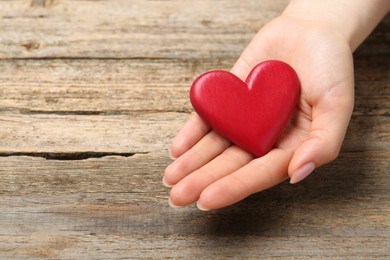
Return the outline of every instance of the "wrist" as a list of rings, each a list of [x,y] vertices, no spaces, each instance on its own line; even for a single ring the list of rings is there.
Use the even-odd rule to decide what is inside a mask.
[[[324,1],[322,0],[292,0],[283,13],[284,15],[300,19],[324,24],[344,37],[349,44],[352,51],[356,49],[363,41],[387,13],[390,8],[390,1],[386,0],[331,0]]]

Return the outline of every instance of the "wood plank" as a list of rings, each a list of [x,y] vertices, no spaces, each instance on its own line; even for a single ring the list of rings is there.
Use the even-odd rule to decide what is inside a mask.
[[[171,139],[188,117],[188,114],[182,113],[152,113],[104,116],[84,115],[28,114],[26,115],[13,113],[7,114],[0,114],[1,129],[0,130],[0,153],[4,154],[17,153],[57,153],[61,154],[85,152],[122,153],[148,153],[152,151],[167,150]]]
[[[386,55],[361,55],[358,52],[355,56],[355,106],[354,115],[376,115],[389,116],[390,114],[390,53]],[[362,50],[370,49],[371,45],[362,46]]]
[[[342,237],[332,237],[328,236],[311,238],[303,236],[293,237],[288,236],[276,237],[242,236],[237,236],[233,239],[222,236],[211,237],[206,235],[184,236],[179,234],[168,236],[142,234],[128,235],[114,234],[108,236],[104,234],[78,235],[49,235],[37,234],[27,238],[20,236],[14,236],[9,239],[18,248],[9,248],[4,254],[4,258],[53,259],[75,259],[81,256],[92,259],[160,259],[164,258],[187,259],[221,259],[225,258],[264,259],[292,259],[296,258],[303,259],[373,259],[386,259],[388,255],[386,251],[390,241],[385,237],[357,237],[353,240],[350,236]],[[366,247],[361,245],[371,245]]]
[[[199,0],[195,1],[188,0],[182,1],[140,1],[117,0],[107,1],[73,1],[69,0],[43,1],[48,4],[38,4],[34,1],[15,0],[17,1],[0,1],[0,28],[2,35],[0,39],[0,58],[43,58],[54,57],[61,58],[68,57],[123,58],[146,57],[173,58],[237,58],[259,28],[271,19],[280,14],[287,4],[289,0],[260,1],[248,0],[243,4],[239,1],[222,0],[218,1]],[[388,49],[380,48],[383,44],[390,19],[386,19],[383,26],[378,27],[376,37],[371,37],[369,43],[376,47],[361,51],[367,54],[389,54]]]
[[[174,57],[178,58],[189,57],[237,57],[250,40],[255,32],[267,21],[279,14],[287,4],[288,0],[266,1],[247,0],[244,5],[240,2],[227,0],[210,2],[205,0],[193,1],[131,1],[125,0],[103,1],[64,1],[55,1],[44,8],[40,8],[25,1],[1,1],[0,16],[0,25],[2,36],[0,40],[0,58],[75,57],[118,57],[122,58],[135,57]]]
[[[305,182],[299,185],[290,185],[286,182],[267,191],[254,195],[232,207],[210,212],[200,212],[194,206],[178,210],[167,207],[167,193],[160,183],[164,165],[170,160],[165,153],[138,155],[128,158],[116,157],[71,161],[45,160],[41,158],[20,157],[14,156],[0,158],[0,176],[8,176],[0,179],[2,212],[0,218],[0,250],[2,257],[49,257],[72,258],[87,254],[93,258],[112,258],[125,257],[129,258],[148,257],[206,257],[214,255],[241,257],[334,257],[388,257],[390,221],[390,179],[386,178],[390,163],[390,153],[364,152],[360,153],[345,153],[334,163],[321,168]],[[371,245],[362,247],[361,243]]]
[[[94,113],[117,114],[138,111],[142,112],[151,111],[169,111],[188,112],[192,110],[189,101],[189,88],[195,77],[208,70],[217,68],[228,70],[235,61],[226,59],[222,60],[215,59],[199,60],[116,60],[62,60],[0,60],[0,111],[18,111],[40,113],[52,112],[59,113]]]
[[[20,114],[11,113],[7,114],[2,113],[0,117],[1,126],[0,133],[0,154],[5,155],[15,153],[23,154],[46,153],[61,153],[65,155],[69,153],[144,153],[163,150],[168,151],[171,140],[189,116],[185,113],[154,113],[119,115],[106,116],[92,115]],[[388,151],[390,144],[389,128],[390,124],[390,116],[357,116],[352,119],[342,151]]]
[[[147,154],[137,154],[129,157],[115,156],[109,156],[79,160],[65,160],[47,159],[39,157],[19,156],[0,156],[1,166],[0,172],[3,177],[0,181],[0,193],[4,195],[12,195],[16,198],[26,199],[24,195],[33,195],[42,196],[49,194],[56,196],[60,196],[66,193],[74,194],[79,193],[105,193],[109,196],[116,196],[115,193],[144,193],[148,196],[159,195],[167,190],[161,183],[162,175],[166,165],[171,161],[163,150]],[[366,191],[358,196],[365,196],[371,193],[382,193],[389,189],[389,179],[385,178],[390,165],[389,152],[365,152],[344,152],[334,163],[320,168],[310,184],[294,185],[286,185],[279,193],[291,196],[288,192],[298,191],[304,194],[304,190],[313,185],[326,188],[337,183],[343,187],[351,184],[348,183],[340,184],[353,176],[364,178],[360,180],[350,180]],[[13,207],[19,205],[15,202],[2,204]],[[334,192],[342,192],[344,191],[331,189],[323,195]],[[369,189],[372,184],[376,184],[376,189]],[[347,190],[353,190],[358,187],[351,186]],[[326,174],[326,181],[322,178],[321,174]],[[351,163],[359,167],[350,168]],[[60,202],[53,199],[53,205]],[[314,196],[314,189],[310,194]],[[69,203],[63,200],[64,205]],[[326,183],[316,183],[322,181]],[[24,203],[22,199],[19,203]],[[51,200],[50,196],[46,199]]]
[[[65,113],[86,114],[90,113],[111,114],[116,114],[132,112],[163,111],[191,112],[192,108],[189,101],[189,89],[194,79],[203,72],[214,69],[229,70],[234,63],[234,59],[185,59],[162,60],[151,59],[129,60],[106,59],[102,60],[94,59],[84,60],[80,59],[68,60],[0,60],[0,111],[17,111],[39,113]],[[356,90],[356,96],[355,115],[388,115],[390,110],[390,74],[388,70],[390,66],[390,59],[384,59],[377,56],[362,56],[358,54],[355,60]]]

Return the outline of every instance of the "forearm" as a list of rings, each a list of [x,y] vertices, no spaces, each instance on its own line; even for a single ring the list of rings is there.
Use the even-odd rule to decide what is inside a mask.
[[[332,27],[347,39],[353,52],[358,47],[387,13],[390,9],[390,0],[292,0],[284,12],[283,15],[293,16],[301,19],[322,22]]]

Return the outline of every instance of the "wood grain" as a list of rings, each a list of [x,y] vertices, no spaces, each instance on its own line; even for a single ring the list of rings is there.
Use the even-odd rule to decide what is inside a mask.
[[[152,151],[157,151],[162,149],[167,150],[169,146],[168,145],[174,134],[187,119],[188,115],[181,113],[160,113],[159,112],[146,114],[141,113],[137,114],[105,116],[83,115],[77,115],[27,114],[27,115],[11,113],[1,115],[2,129],[0,133],[0,151],[4,153],[11,153],[20,152],[24,153],[35,152],[61,153],[78,152],[103,152],[136,153],[146,153]]]
[[[389,179],[379,174],[390,167],[390,153],[365,152],[361,153],[344,153],[334,163],[316,171],[313,178],[301,185],[292,186],[286,183],[267,191],[254,195],[235,206],[208,213],[200,212],[193,207],[178,210],[168,207],[166,189],[160,184],[161,174],[161,163],[169,163],[166,154],[156,153],[125,158],[114,156],[97,159],[79,160],[71,162],[12,156],[0,159],[1,164],[0,175],[8,177],[1,180],[2,213],[0,217],[0,237],[9,244],[0,244],[0,249],[8,249],[7,256],[76,258],[89,252],[92,258],[144,257],[209,257],[213,255],[251,257],[262,255],[277,257],[351,257],[364,258],[372,256],[383,257],[388,253],[387,246],[390,242],[388,231],[390,227],[390,206],[387,202],[390,190]],[[361,248],[359,243],[367,243],[371,247]]]
[[[234,63],[234,59],[168,59],[164,60],[156,59],[89,59],[85,60],[75,59],[43,59],[0,60],[0,95],[2,99],[0,106],[0,111],[18,110],[23,112],[60,113],[117,113],[157,111],[188,112],[192,110],[189,100],[189,89],[194,79],[203,72],[215,69],[229,70]],[[390,98],[388,62],[374,55],[370,56],[360,54],[355,58],[356,94],[355,115],[388,115],[390,107]]]
[[[0,58],[75,57],[81,58],[92,57],[106,58],[111,57],[118,58],[141,57],[178,58],[187,57],[197,58],[206,57],[237,57],[255,33],[266,21],[280,13],[288,1],[284,0],[273,1],[258,1],[254,0],[246,1],[244,5],[239,2],[226,0],[220,1],[201,0],[197,1],[139,1],[118,0],[114,1],[56,1],[48,6],[40,1],[32,1],[33,8],[23,1],[1,1],[2,7],[0,12],[2,33],[0,44],[0,53]],[[44,5],[48,8],[37,8]],[[258,10],[267,10],[262,13]]]
[[[319,169],[306,181],[298,185],[290,185],[286,182],[271,189],[254,195],[231,207],[210,212],[200,212],[193,206],[181,209],[169,208],[167,200],[170,191],[160,184],[164,169],[170,162],[168,152],[170,140],[192,112],[187,93],[192,82],[199,74],[212,69],[229,69],[257,30],[284,8],[288,0],[244,1],[172,1],[115,0],[111,1],[16,0],[0,2],[0,259],[153,259],[157,258],[206,259],[244,258],[255,259],[388,259],[390,255],[390,133],[390,79],[389,16],[384,20],[354,55],[356,94],[355,109],[339,159]]]
[[[222,60],[214,59],[183,59],[177,60],[141,59],[127,60],[109,59],[65,60],[61,59],[49,60],[36,60],[24,59],[22,60],[0,60],[0,71],[4,72],[0,76],[0,93],[2,100],[0,107],[0,111],[20,110],[25,112],[58,113],[113,113],[117,114],[136,111],[143,112],[169,111],[188,112],[192,110],[189,101],[189,88],[195,77],[205,71],[217,68],[227,70],[232,66],[235,60],[227,59]]]

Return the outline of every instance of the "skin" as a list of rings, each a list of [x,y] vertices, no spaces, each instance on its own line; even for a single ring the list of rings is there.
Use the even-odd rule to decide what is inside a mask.
[[[170,194],[170,204],[174,207],[181,207],[197,202],[198,208],[202,210],[216,209],[230,205],[239,201],[254,193],[267,189],[289,178],[292,184],[300,181],[312,172],[312,170],[335,159],[338,155],[352,114],[354,101],[354,77],[352,52],[362,42],[390,8],[389,0],[326,1],[297,0],[291,2],[283,14],[271,21],[258,32],[230,71],[244,80],[255,65],[263,61],[273,59],[285,61],[295,69],[301,82],[301,96],[295,113],[274,147],[269,153],[260,158],[256,158],[219,135],[210,128],[197,114],[193,114],[174,139],[172,143],[171,154],[175,159],[165,170],[163,181],[164,185],[172,188]],[[344,13],[345,8],[349,8],[350,17],[346,17]]]

